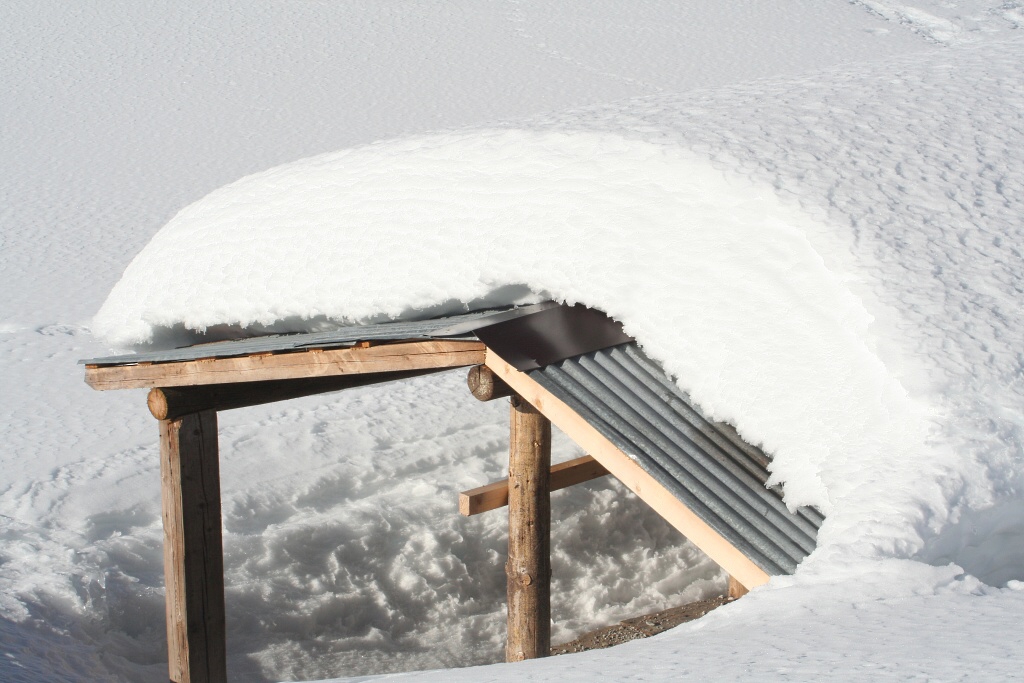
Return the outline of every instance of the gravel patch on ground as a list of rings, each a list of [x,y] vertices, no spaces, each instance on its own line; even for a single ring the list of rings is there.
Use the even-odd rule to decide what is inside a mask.
[[[633,640],[650,637],[686,622],[700,618],[712,610],[735,599],[723,596],[712,599],[694,602],[672,608],[656,613],[624,620],[617,624],[601,628],[583,635],[573,641],[552,647],[551,654],[556,655],[580,652],[589,650],[606,648]]]

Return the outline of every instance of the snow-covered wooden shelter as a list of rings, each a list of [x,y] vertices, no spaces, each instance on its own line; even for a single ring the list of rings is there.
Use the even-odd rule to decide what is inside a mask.
[[[788,509],[778,490],[767,488],[769,456],[742,440],[730,426],[709,420],[616,322],[590,308],[547,303],[499,311],[484,311],[424,321],[355,326],[322,333],[270,336],[84,361],[86,383],[98,390],[149,388],[148,407],[159,421],[170,680],[190,683],[226,681],[224,587],[217,430],[217,412],[460,368],[470,368],[469,388],[479,400],[511,397],[509,479],[461,494],[460,512],[472,515],[508,504],[510,518],[508,576],[509,622],[508,660],[545,656],[550,648],[549,491],[611,473],[724,568],[738,585],[751,589],[775,575],[790,573],[814,547],[822,516],[812,508]],[[589,456],[551,467],[550,436],[553,423],[588,452]]]

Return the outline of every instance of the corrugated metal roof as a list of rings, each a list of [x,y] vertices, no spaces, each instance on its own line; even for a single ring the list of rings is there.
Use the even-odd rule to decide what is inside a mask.
[[[458,338],[475,339],[473,332],[480,325],[491,324],[541,311],[556,306],[552,301],[510,309],[480,311],[419,321],[401,321],[347,326],[325,332],[263,336],[195,345],[176,349],[151,351],[82,360],[79,364],[96,365],[126,365],[146,362],[157,363],[196,360],[210,358],[228,358],[253,354],[317,348],[330,348],[348,346],[361,341],[408,340],[438,338]]]
[[[793,573],[797,564],[815,548],[817,532],[824,517],[811,507],[790,512],[777,490],[766,489],[768,456],[742,440],[730,426],[707,419],[655,363],[644,355],[635,342],[567,359],[529,372],[529,376],[570,407],[686,505],[705,522],[769,574]]]

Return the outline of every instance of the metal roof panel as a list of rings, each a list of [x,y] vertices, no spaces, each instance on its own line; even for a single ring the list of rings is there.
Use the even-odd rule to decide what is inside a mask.
[[[769,456],[742,440],[731,427],[708,419],[658,366],[633,342],[560,361],[528,373],[531,377],[568,405],[656,479],[718,533],[770,574],[792,573],[799,562],[814,549],[822,516],[815,510],[807,508],[791,513],[777,490],[767,488]]]

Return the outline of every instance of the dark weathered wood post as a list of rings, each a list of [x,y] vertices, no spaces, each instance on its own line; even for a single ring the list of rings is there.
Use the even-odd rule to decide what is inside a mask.
[[[515,395],[511,399],[511,425],[509,479],[509,554],[506,566],[508,599],[508,626],[506,658],[509,662],[548,656],[550,652],[550,494],[551,422],[525,400]]]
[[[224,581],[216,410],[185,414],[176,420],[160,420],[161,470],[169,676],[173,683],[226,683],[226,664]]]

